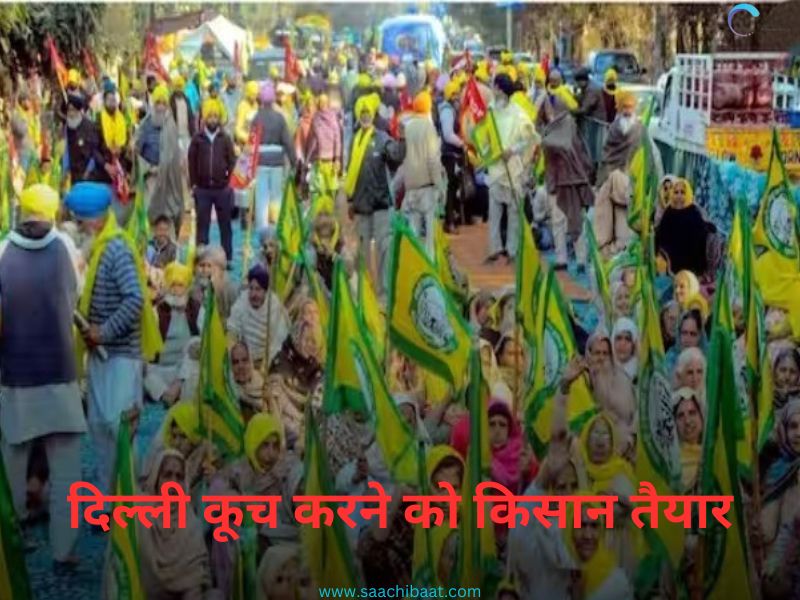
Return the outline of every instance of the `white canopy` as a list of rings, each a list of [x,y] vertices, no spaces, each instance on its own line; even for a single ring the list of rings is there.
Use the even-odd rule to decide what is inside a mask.
[[[214,40],[218,63],[233,63],[237,43],[239,47],[243,64],[246,64],[252,48],[251,34],[246,30],[236,25],[221,15],[212,20],[204,23],[197,28],[188,32],[180,41],[178,45],[178,50],[183,58],[190,61],[195,59],[199,54],[204,43],[209,39]]]

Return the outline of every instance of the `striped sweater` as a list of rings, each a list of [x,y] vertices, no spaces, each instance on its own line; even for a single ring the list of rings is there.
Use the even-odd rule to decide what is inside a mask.
[[[89,319],[90,323],[100,325],[101,339],[110,356],[120,356],[132,358],[141,358],[140,323],[144,300],[133,255],[122,239],[113,239],[107,245],[99,262],[90,304]]]

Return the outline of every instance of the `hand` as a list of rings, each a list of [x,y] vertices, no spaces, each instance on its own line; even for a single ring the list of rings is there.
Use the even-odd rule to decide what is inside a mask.
[[[174,404],[178,399],[181,392],[181,381],[179,380],[174,381],[162,395],[161,399],[166,403],[170,405]]]
[[[104,168],[109,177],[114,177],[116,173],[116,169],[114,167],[111,163],[106,162],[104,166]]]
[[[567,365],[565,368],[561,378],[561,386],[565,388],[569,387],[577,378],[581,376],[586,369],[586,365],[581,356],[575,356]]]
[[[358,458],[356,466],[356,470],[353,476],[353,483],[356,484],[366,480],[368,475],[369,465],[366,457],[362,455],[362,456]]]
[[[354,220],[355,216],[355,208],[353,204],[352,203],[348,205],[348,217],[350,220]]]
[[[87,345],[91,348],[101,345],[101,337],[100,326],[96,324],[91,324],[88,330],[84,334],[84,340]]]

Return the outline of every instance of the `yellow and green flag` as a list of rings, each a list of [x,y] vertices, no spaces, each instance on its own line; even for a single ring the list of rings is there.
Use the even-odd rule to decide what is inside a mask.
[[[737,453],[737,435],[741,427],[741,414],[737,401],[737,391],[733,352],[735,336],[728,292],[724,272],[717,286],[708,363],[714,367],[707,370],[706,381],[707,414],[703,447],[701,490],[702,495],[733,495],[732,513],[727,515],[732,527],[725,529],[711,513],[712,505],[707,506],[707,528],[704,532],[705,538],[704,574],[705,598],[752,598],[749,576],[748,550],[739,480]]]
[[[467,302],[467,296],[466,291],[463,286],[459,284],[454,273],[450,262],[449,253],[449,243],[443,229],[441,221],[437,220],[435,227],[434,249],[435,259],[441,280],[445,288],[451,295],[461,306],[465,306]]]
[[[296,266],[300,260],[303,245],[304,231],[303,219],[300,205],[298,200],[293,178],[287,177],[277,225],[277,236],[279,247],[279,252],[273,274],[275,290],[281,301],[285,301],[291,292]]]
[[[323,405],[326,412],[333,413],[348,409],[359,411],[370,416],[374,424],[375,437],[382,452],[385,463],[394,480],[412,485],[416,483],[418,470],[415,432],[411,431],[403,419],[390,393],[381,367],[375,356],[367,329],[356,310],[341,260],[337,260],[334,270],[332,318],[328,334],[328,344],[325,388]]]
[[[135,244],[139,252],[140,256],[145,256],[150,234],[149,222],[145,200],[145,189],[142,170],[138,169],[134,201],[133,213],[126,227],[126,231]]]
[[[121,600],[145,600],[145,595],[141,580],[135,519],[128,519],[128,527],[122,528],[112,518],[111,523],[111,545],[112,551],[111,560],[117,592],[115,597]],[[132,447],[131,446],[132,434],[128,418],[124,415],[120,420],[116,449],[114,495],[132,496],[136,494]],[[124,506],[133,507],[133,503],[127,501]],[[114,502],[112,510],[121,503]]]
[[[584,222],[585,234],[587,241],[589,259],[591,264],[595,286],[595,292],[598,296],[599,301],[603,312],[603,321],[608,331],[612,331],[613,325],[613,312],[607,268],[606,263],[599,250],[592,225],[587,216]]]
[[[14,508],[11,490],[6,476],[4,460],[0,460],[0,598],[27,600],[32,600],[33,596],[31,590],[25,559],[25,554],[20,527]]]
[[[394,234],[388,308],[390,340],[395,347],[419,364],[452,384],[455,390],[461,390],[465,385],[470,349],[470,336],[468,327],[442,283],[438,270],[407,225],[401,218],[394,221]]]
[[[501,140],[494,115],[492,109],[488,109],[482,119],[474,126],[471,136],[478,157],[482,166],[486,167],[502,159],[503,151]]]
[[[640,144],[632,157],[629,169],[631,180],[632,198],[628,213],[628,222],[632,229],[638,233],[645,249],[651,234],[653,209],[657,186],[655,179],[655,168],[650,138],[647,132],[652,108],[646,110],[647,119],[642,119],[643,133]],[[651,107],[654,100],[651,98]]]
[[[314,268],[310,266],[308,260],[303,259],[303,267],[306,273],[312,298],[317,306],[319,312],[321,324],[324,332],[328,331],[330,316],[330,308],[328,299],[323,288],[319,273]]]
[[[204,319],[201,344],[200,375],[198,390],[198,397],[200,416],[200,429],[203,436],[209,436],[222,455],[228,457],[239,457],[243,452],[244,423],[239,407],[231,378],[230,361],[225,333],[216,303],[215,294],[210,289],[206,294],[204,305]]]
[[[532,384],[525,402],[525,418],[530,439],[537,456],[544,456],[551,432],[553,403],[558,390],[560,375],[567,364],[578,352],[569,316],[569,311],[554,271],[549,269],[544,276],[544,283],[538,287],[536,300],[533,304],[534,326],[531,367],[532,371]],[[568,424],[573,431],[578,431],[597,410],[584,375],[572,384],[568,405]]]
[[[658,494],[673,495],[680,491],[680,463],[676,429],[673,414],[671,381],[665,366],[665,356],[659,318],[652,277],[645,265],[640,265],[637,277],[641,282],[642,298],[639,325],[641,333],[639,348],[638,400],[639,434],[637,438],[637,458],[635,469],[637,480],[652,483]],[[668,564],[676,574],[684,548],[684,530],[682,525],[667,522],[661,518],[657,528],[645,527],[643,533],[647,548],[640,560],[636,575],[636,589],[644,594],[657,588],[663,565]]]
[[[327,587],[354,588],[359,584],[351,550],[341,520],[335,518],[332,527],[322,526],[315,529],[310,525],[301,526],[301,540],[303,548],[303,554],[316,585]],[[304,472],[304,494],[311,497],[335,495],[328,468],[326,452],[319,439],[318,426],[310,410],[307,414]]]
[[[521,204],[519,203],[520,246],[516,268],[516,298],[515,307],[517,320],[529,344],[534,344],[536,337],[537,303],[546,278],[546,274],[528,222]]]
[[[358,305],[371,342],[374,349],[376,358],[380,364],[384,364],[386,339],[386,319],[371,281],[365,262],[362,256],[359,261],[358,280]]]

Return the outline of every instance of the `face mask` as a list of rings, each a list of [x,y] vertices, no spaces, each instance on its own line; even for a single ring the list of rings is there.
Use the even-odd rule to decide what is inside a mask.
[[[67,117],[66,122],[69,129],[74,130],[78,128],[82,120],[82,115],[77,117]]]
[[[219,123],[207,123],[206,125],[206,129],[211,133],[215,133],[218,129],[219,127]]]
[[[622,115],[618,119],[618,123],[621,130],[623,134],[627,134],[631,129],[633,125],[633,118],[631,117]]]

